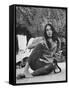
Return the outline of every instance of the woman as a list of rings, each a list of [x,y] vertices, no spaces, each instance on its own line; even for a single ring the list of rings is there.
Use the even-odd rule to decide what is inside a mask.
[[[27,61],[24,71],[25,78],[26,77],[31,77],[35,76],[44,75],[48,74],[55,70],[56,66],[55,64],[56,60],[55,61],[56,57],[55,59],[55,54],[59,51],[60,47],[60,41],[58,37],[56,32],[55,31],[54,27],[50,24],[47,24],[44,29],[44,37],[40,37],[35,39],[32,43],[33,44],[28,45],[29,50],[30,49],[34,48],[31,54],[28,59],[28,63]],[[30,74],[28,68],[29,70],[29,66],[34,72]]]

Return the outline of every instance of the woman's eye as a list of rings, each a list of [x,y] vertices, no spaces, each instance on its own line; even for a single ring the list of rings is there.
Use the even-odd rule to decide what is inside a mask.
[[[52,29],[46,29],[48,31]]]

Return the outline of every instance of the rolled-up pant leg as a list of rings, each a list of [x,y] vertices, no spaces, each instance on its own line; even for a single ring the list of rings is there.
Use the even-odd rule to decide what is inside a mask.
[[[42,44],[38,44],[34,50],[32,52],[28,59],[28,62],[32,70],[33,68],[34,72],[31,74],[34,76],[42,75],[51,73],[55,68],[53,64],[52,63],[48,63],[48,64],[44,62],[39,61],[39,58],[42,56],[44,47],[43,46]]]
[[[33,76],[46,75],[50,74],[55,68],[55,66],[53,64],[49,63],[49,64],[36,70],[32,73]]]
[[[45,63],[42,64],[39,60],[40,57],[42,56],[44,47],[43,46],[42,44],[38,44],[34,49],[28,59],[29,64],[32,69],[35,70],[45,65]]]

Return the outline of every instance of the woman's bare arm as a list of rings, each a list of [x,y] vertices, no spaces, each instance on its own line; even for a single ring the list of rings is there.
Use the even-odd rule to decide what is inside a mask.
[[[33,40],[31,40],[28,44],[27,48],[29,49],[33,49],[34,47],[40,43],[42,43],[42,39],[44,38],[41,37],[35,37],[37,38],[33,38]]]

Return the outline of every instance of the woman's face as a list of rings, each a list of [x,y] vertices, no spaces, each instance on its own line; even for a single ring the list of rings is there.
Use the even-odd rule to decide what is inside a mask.
[[[52,27],[48,25],[46,28],[46,32],[48,37],[52,37],[52,33],[53,33],[51,28]]]

